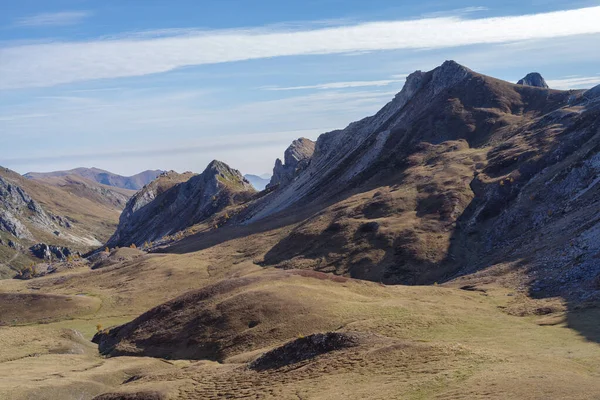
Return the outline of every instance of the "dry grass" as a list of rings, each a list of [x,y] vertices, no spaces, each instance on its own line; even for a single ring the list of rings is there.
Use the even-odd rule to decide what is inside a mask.
[[[600,392],[600,348],[566,327],[560,314],[516,316],[506,311],[515,301],[507,289],[489,283],[483,287],[487,292],[462,290],[454,288],[386,286],[369,282],[336,278],[311,272],[264,269],[249,261],[246,252],[265,253],[279,236],[273,232],[234,240],[192,254],[148,256],[94,271],[80,269],[29,281],[1,281],[0,291],[12,293],[44,293],[95,299],[101,307],[72,318],[47,324],[0,328],[1,353],[0,374],[0,398],[34,398],[42,392],[47,399],[88,399],[105,392],[157,392],[174,399],[261,398],[347,399],[422,398],[595,398]],[[196,310],[218,310],[227,322],[214,331],[194,336],[199,340],[218,340],[223,346],[219,362],[177,360],[166,362],[151,358],[125,357],[102,359],[89,342],[97,323],[105,327],[130,321],[149,309],[184,293],[233,278],[247,281],[233,291],[215,291],[202,302],[189,298],[187,312],[168,321],[173,325],[149,326],[146,335],[173,333],[185,326]],[[336,351],[280,369],[258,372],[248,370],[245,364],[265,352],[298,337],[326,331],[358,332],[371,338],[354,348]],[[169,358],[182,358],[176,347],[166,347]],[[143,355],[145,347],[134,340],[128,343]],[[545,325],[543,320],[556,316],[558,320]],[[248,317],[260,322],[250,328]],[[83,332],[84,340],[75,331]]]

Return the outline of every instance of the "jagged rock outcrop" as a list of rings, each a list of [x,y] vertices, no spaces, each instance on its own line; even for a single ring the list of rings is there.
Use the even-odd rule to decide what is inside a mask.
[[[293,141],[291,145],[285,150],[284,157],[284,163],[279,159],[276,160],[273,171],[273,175],[267,187],[268,188],[272,188],[277,186],[282,187],[287,185],[304,170],[308,167],[311,158],[315,149],[315,143],[309,139],[305,138],[300,138]]]
[[[153,241],[182,230],[199,222],[228,206],[244,199],[255,191],[249,182],[236,170],[219,161],[215,160],[209,164],[203,173],[196,175],[189,173],[181,175],[174,172],[166,173],[137,193],[128,203],[121,215],[120,222],[116,232],[106,245],[111,247],[120,246],[127,246],[133,243],[139,246],[148,241]]]
[[[26,221],[32,224],[35,228],[51,232],[55,231],[57,226],[52,219],[52,217],[46,213],[40,204],[34,200],[20,187],[0,176],[0,230],[7,232],[20,239],[32,239],[33,237],[29,230],[24,223]]]
[[[527,74],[523,79],[519,80],[517,84],[520,85],[530,86],[534,87],[545,88],[545,89],[549,88],[545,80],[542,76],[542,75],[536,72],[535,72]]]

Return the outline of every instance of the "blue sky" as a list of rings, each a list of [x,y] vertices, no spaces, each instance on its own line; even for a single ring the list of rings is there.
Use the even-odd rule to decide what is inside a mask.
[[[531,70],[541,72],[553,87],[562,89],[592,87],[600,83],[600,0],[462,1],[306,0],[302,1],[240,0],[113,0],[97,1],[75,0],[0,0],[0,164],[22,173],[95,166],[128,175],[150,168],[200,171],[216,157],[245,173],[267,173],[292,140],[301,136],[312,138],[376,112],[401,89],[406,75],[416,70],[429,70],[450,58],[479,72],[515,82]]]

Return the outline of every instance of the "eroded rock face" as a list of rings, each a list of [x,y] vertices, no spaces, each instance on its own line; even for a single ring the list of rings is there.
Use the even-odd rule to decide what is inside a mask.
[[[224,163],[215,160],[211,162],[202,174],[194,175],[190,173],[181,175],[174,172],[165,173],[131,198],[121,215],[119,225],[116,232],[107,244],[109,247],[128,246],[133,243],[140,247],[145,241],[154,241],[168,235],[175,233],[202,221],[236,201],[238,195],[255,193],[254,187],[237,171],[231,168]]]
[[[34,200],[20,187],[1,177],[0,178],[0,230],[7,232],[20,239],[33,239],[32,235],[23,221],[27,221],[37,228],[50,232],[56,231],[57,226],[49,215],[44,210],[39,203]]]
[[[542,76],[542,75],[536,72],[534,72],[527,75],[522,79],[518,81],[517,85],[522,85],[543,88],[549,88],[545,80]]]
[[[268,189],[277,186],[282,187],[288,185],[301,172],[306,169],[315,150],[315,143],[309,139],[305,138],[301,138],[294,140],[284,153],[284,162],[277,158],[273,171],[273,175],[270,182],[267,186]]]

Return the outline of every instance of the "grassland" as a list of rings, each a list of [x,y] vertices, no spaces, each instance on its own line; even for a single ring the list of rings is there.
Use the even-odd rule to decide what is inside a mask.
[[[46,296],[50,301],[32,301],[25,307],[0,309],[0,321],[10,314],[10,323],[0,327],[0,398],[21,399],[88,399],[105,392],[151,392],[164,399],[268,398],[321,399],[411,399],[448,398],[593,399],[600,394],[600,346],[570,327],[569,315],[560,299],[533,300],[496,283],[478,284],[475,290],[461,290],[457,282],[442,286],[389,286],[306,271],[288,271],[261,267],[254,263],[284,233],[273,231],[230,241],[189,254],[149,255],[93,271],[83,267],[31,281],[0,281],[1,296]],[[228,322],[201,339],[221,342],[224,350],[218,361],[200,360],[185,351],[162,358],[143,357],[148,348],[132,339],[122,341],[139,356],[103,358],[89,341],[100,323],[102,329],[130,321],[148,310],[185,293],[241,278],[247,282],[232,291],[216,291],[205,300],[187,302],[188,313],[179,314],[173,326],[173,335],[197,311],[217,309]],[[248,369],[247,364],[262,353],[302,336],[325,331],[354,332],[364,338],[359,346],[326,354],[290,366],[259,372]],[[581,309],[578,319],[593,325],[595,309]],[[163,320],[153,319],[158,325],[144,333],[150,338],[161,329],[170,332]],[[52,306],[52,301],[69,302],[70,310]],[[543,315],[535,314],[538,307],[551,310]],[[255,319],[257,324],[250,327],[247,318]]]

